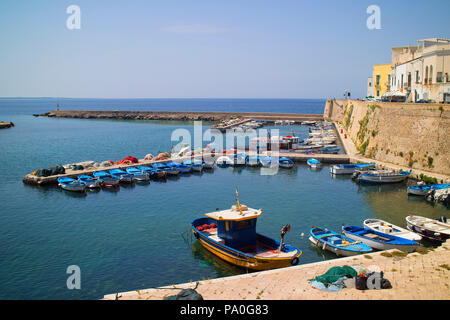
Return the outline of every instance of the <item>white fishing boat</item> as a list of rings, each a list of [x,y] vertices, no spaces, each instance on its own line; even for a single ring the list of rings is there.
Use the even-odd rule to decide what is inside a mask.
[[[207,160],[203,160],[203,168],[206,169],[213,169],[215,164],[215,160],[211,159]]]
[[[330,167],[330,173],[339,175],[340,174],[352,174],[357,170],[371,169],[375,168],[375,163],[364,163],[360,164],[344,164],[334,165]]]
[[[408,230],[387,222],[380,219],[367,219],[362,223],[365,227],[373,230],[403,238],[415,241],[419,241],[423,238],[419,234],[412,232]]]
[[[231,157],[225,156],[220,156],[216,161],[217,166],[221,167],[225,167],[233,165],[233,160],[229,158]]]
[[[450,238],[450,224],[446,223],[446,218],[441,216],[441,221],[419,216],[414,215],[406,216],[407,227],[408,229],[417,233],[426,238],[437,241],[445,241]]]
[[[396,183],[405,181],[409,176],[413,170],[405,171],[401,171],[397,173],[391,170],[370,170],[366,172],[361,172],[359,171],[355,172],[355,178],[358,182],[375,183],[379,184],[380,183]]]

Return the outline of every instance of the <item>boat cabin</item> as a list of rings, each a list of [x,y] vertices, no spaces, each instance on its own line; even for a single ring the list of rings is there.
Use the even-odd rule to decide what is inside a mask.
[[[262,213],[262,209],[256,210],[248,207],[244,205],[240,205],[240,208],[234,204],[230,209],[207,213],[206,216],[217,221],[217,231],[218,241],[234,249],[238,249],[246,247],[256,246],[257,235],[256,234],[256,223],[257,219]]]

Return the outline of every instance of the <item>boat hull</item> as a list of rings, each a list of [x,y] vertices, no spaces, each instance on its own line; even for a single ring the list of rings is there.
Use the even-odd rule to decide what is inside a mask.
[[[349,174],[353,174],[356,170],[369,169],[375,168],[375,164],[371,165],[363,166],[355,166],[350,167],[343,165],[345,166],[334,165],[330,167],[330,173],[338,175],[343,174],[341,175]]]
[[[404,181],[410,176],[408,175],[394,175],[390,176],[384,175],[371,175],[363,173],[361,173],[357,178],[358,183],[359,182],[368,183],[375,183],[379,184],[384,183],[399,183]]]
[[[380,229],[379,223],[383,223],[383,224],[393,230],[391,231],[393,232],[389,232],[389,234],[406,239],[414,241],[419,241],[423,238],[420,235],[414,232],[404,229],[400,227],[379,219],[366,219],[363,223],[364,227],[375,231],[386,232]]]
[[[86,188],[86,185],[84,184],[74,183],[76,184],[67,184],[59,183],[59,186],[63,189],[67,191],[78,192],[84,192]]]
[[[336,247],[333,247],[328,245],[324,245],[324,243],[319,241],[319,243],[314,237],[310,236],[309,239],[312,244],[317,247],[321,248],[322,250],[326,250],[331,252],[337,255],[338,256],[353,256],[362,254],[363,252],[354,251],[341,249]]]
[[[291,255],[287,257],[276,258],[264,257],[260,257],[243,252],[232,248],[213,240],[201,232],[196,229],[194,220],[192,227],[192,232],[204,248],[223,260],[240,267],[248,269],[260,271],[286,267],[297,264],[302,253],[302,251],[290,246],[286,246],[292,249],[294,249]],[[257,238],[268,238],[261,235],[257,234]],[[196,221],[207,221],[199,219]]]
[[[417,233],[422,236],[430,240],[434,241],[443,242],[450,238],[450,234],[442,233],[436,230],[432,230],[427,228],[423,226],[420,226],[416,223],[407,218],[406,217],[407,229]]]
[[[413,252],[417,248],[418,244],[414,245],[406,244],[393,244],[385,242],[381,242],[370,239],[366,237],[359,236],[347,231],[343,230],[343,232],[344,236],[350,239],[357,241],[359,241],[367,245],[372,248],[379,250],[388,250],[395,249],[400,250],[406,252]]]

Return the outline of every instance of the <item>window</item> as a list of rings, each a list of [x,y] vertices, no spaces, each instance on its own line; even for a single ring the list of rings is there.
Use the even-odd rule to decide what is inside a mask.
[[[437,72],[437,82],[443,82],[443,73],[441,72]]]
[[[376,85],[380,85],[380,75],[377,75],[376,78]]]
[[[381,91],[377,90],[377,96],[380,96],[380,92]]]
[[[417,69],[415,77],[416,81],[416,83],[419,83],[419,79],[420,81],[419,76],[419,72]]]
[[[432,82],[433,74],[433,67],[431,64],[430,69],[429,80],[429,84],[433,83]]]

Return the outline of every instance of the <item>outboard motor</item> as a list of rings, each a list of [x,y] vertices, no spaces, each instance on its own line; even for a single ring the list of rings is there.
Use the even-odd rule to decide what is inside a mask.
[[[447,218],[445,216],[441,216],[438,220],[440,222],[447,223]]]
[[[358,178],[360,176],[361,172],[359,171],[355,171],[352,175],[351,179],[354,180]]]

